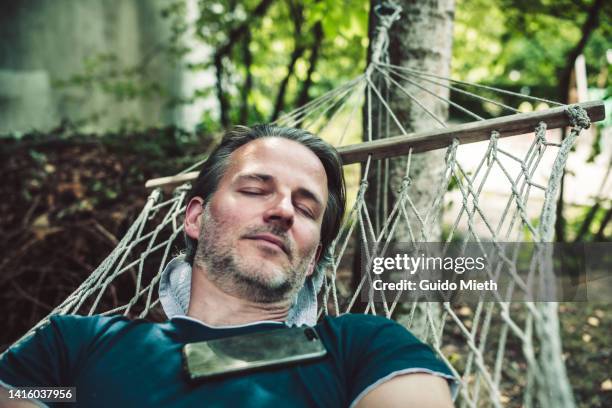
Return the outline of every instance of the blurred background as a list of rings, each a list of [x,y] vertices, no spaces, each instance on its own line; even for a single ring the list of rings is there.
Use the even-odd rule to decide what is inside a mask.
[[[201,159],[231,125],[269,122],[364,73],[372,34],[372,10],[379,1],[335,0],[19,0],[1,0],[0,5],[0,148],[3,199],[0,203],[0,298],[4,308],[0,349],[3,350],[71,293],[114,247],[142,207],[148,194],[143,184],[150,178],[173,175]],[[495,87],[565,103],[605,100],[608,112],[612,104],[612,2],[600,0],[456,0],[453,14],[445,16],[452,29],[451,76],[455,79]],[[608,117],[581,136],[568,162],[556,228],[558,242],[612,240],[612,120]],[[605,406],[611,401],[610,354],[610,311],[605,304],[561,304],[568,368],[580,406]],[[502,114],[496,105],[451,92],[451,100],[487,118]],[[523,113],[550,108],[546,102],[522,102],[518,107]],[[355,126],[342,144],[359,143],[364,136],[360,126]],[[449,123],[461,123],[471,120],[460,111],[450,109]],[[357,167],[346,174],[354,189],[360,172]],[[322,137],[335,141],[332,129]]]

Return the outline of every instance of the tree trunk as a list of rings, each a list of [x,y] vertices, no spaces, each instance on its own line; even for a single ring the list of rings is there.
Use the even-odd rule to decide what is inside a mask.
[[[400,18],[392,24],[389,30],[388,53],[379,49],[377,29],[380,25],[379,16],[393,12],[382,7],[375,13],[376,2],[372,0],[370,16],[370,48],[368,54],[368,63],[387,59],[390,64],[421,70],[446,77],[450,76],[454,11],[454,0],[430,0],[418,2],[403,0],[397,2],[402,9]],[[380,231],[398,199],[405,175],[410,178],[409,194],[419,214],[423,216],[431,207],[437,187],[442,182],[444,167],[444,150],[413,154],[409,171],[406,175],[407,157],[384,160],[374,163],[368,176],[368,189],[366,195],[366,203],[375,231]],[[397,86],[387,83],[383,75],[374,70],[371,79],[406,132],[422,131],[439,125],[421,108]],[[400,130],[375,92],[371,91],[365,96],[371,99],[371,116],[368,120],[368,102],[364,108],[364,141],[370,133],[373,140],[400,134]],[[409,215],[409,223],[399,221],[391,241],[396,242],[412,242],[409,229],[414,233],[413,238],[418,241],[439,241],[441,237],[441,217],[437,217],[438,222],[423,226],[418,222],[418,218],[407,208]],[[403,81],[397,81],[412,95],[438,117],[445,121],[448,115],[448,104]],[[423,308],[430,307],[434,315],[439,312],[439,304],[420,304],[419,310],[409,327],[416,336],[426,337],[428,328]],[[439,87],[431,90],[444,98],[450,97],[448,89]]]
[[[402,7],[400,19],[393,24],[389,31],[389,63],[420,70],[446,77],[450,76],[454,7],[454,0],[433,0],[418,2],[404,0],[396,2]],[[388,174],[388,183],[370,171],[368,194],[366,198],[377,229],[381,227],[393,207],[406,172],[406,157],[389,160],[387,172],[385,162],[373,169],[381,168],[382,172]],[[419,213],[423,215],[432,204],[435,188],[441,182],[444,165],[444,150],[412,155],[409,177],[411,181],[410,194]],[[404,128],[408,132],[422,131],[436,126],[434,120],[395,85],[386,86],[382,75],[374,75],[373,80]],[[376,139],[399,134],[400,130],[386,114],[386,109],[377,99],[374,93],[369,93],[372,100],[372,138]],[[436,98],[406,83],[400,82],[405,89],[444,121],[448,115],[448,105]],[[424,232],[425,238],[432,241],[439,240],[441,236],[441,224],[427,226]],[[403,222],[396,234],[396,241],[409,241],[408,226]],[[416,217],[412,217],[411,224],[414,231],[418,234],[415,238],[420,241],[421,226],[416,224]],[[449,97],[448,89],[439,87],[435,92],[445,98]],[[378,17],[374,13],[370,20],[373,28],[378,22]],[[376,34],[371,28],[370,33],[371,43],[374,43]],[[367,129],[363,136],[367,141]]]
[[[581,38],[574,48],[568,54],[566,58],[566,63],[559,75],[559,99],[561,103],[567,104],[569,101],[569,96],[572,72],[573,72],[576,60],[583,51],[592,33],[599,26],[599,14],[604,4],[604,0],[595,0],[591,7],[589,8],[586,19],[581,28]],[[566,222],[564,214],[564,193],[565,169],[562,176],[556,210],[555,231],[556,241],[561,242],[566,242]],[[561,139],[563,140],[566,135],[566,130],[562,129]]]

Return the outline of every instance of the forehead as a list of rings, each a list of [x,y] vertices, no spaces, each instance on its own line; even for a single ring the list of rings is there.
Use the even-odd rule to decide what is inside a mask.
[[[224,177],[232,179],[241,175],[255,173],[268,174],[278,180],[300,185],[295,187],[302,187],[315,190],[324,201],[327,197],[327,179],[324,167],[320,160],[310,149],[295,141],[277,137],[265,137],[250,142],[233,152],[230,157],[230,164]]]

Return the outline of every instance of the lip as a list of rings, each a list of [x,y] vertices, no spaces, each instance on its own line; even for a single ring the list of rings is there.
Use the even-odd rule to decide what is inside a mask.
[[[269,234],[257,234],[255,235],[247,236],[246,239],[261,240],[266,241],[276,245],[277,246],[284,252],[288,255],[288,251],[287,248],[284,243],[281,239],[273,235]]]

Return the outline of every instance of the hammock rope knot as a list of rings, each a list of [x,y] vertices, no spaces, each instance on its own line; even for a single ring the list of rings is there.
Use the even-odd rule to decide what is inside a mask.
[[[407,189],[412,183],[412,179],[407,175],[402,178],[402,191]]]
[[[489,149],[487,159],[487,165],[490,166],[496,160],[497,156],[497,143],[500,135],[498,131],[494,130],[491,133]]]
[[[587,113],[583,108],[577,105],[572,105],[567,107],[567,111],[571,125],[578,128],[585,129],[589,128],[591,123]]]

